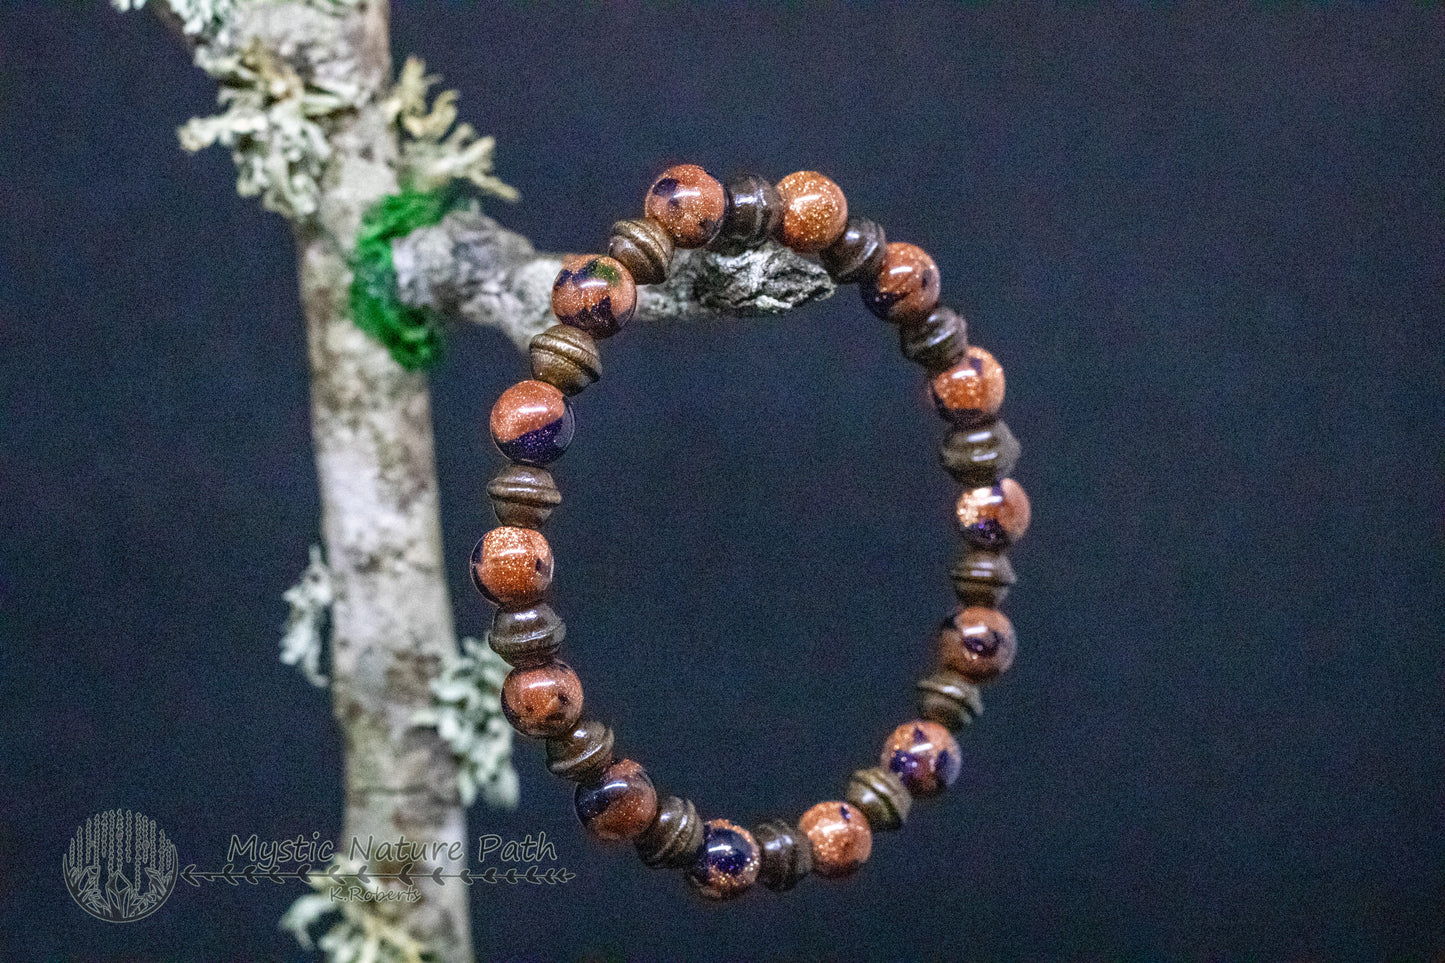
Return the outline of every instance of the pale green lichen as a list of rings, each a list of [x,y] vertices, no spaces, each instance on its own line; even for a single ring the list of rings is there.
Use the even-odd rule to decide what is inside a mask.
[[[296,666],[312,685],[323,689],[329,681],[320,671],[320,662],[323,645],[323,627],[335,597],[329,569],[324,564],[320,547],[312,545],[309,563],[296,584],[283,593],[283,599],[291,606],[287,624],[282,638],[280,659],[282,663]]]
[[[509,670],[508,665],[487,646],[472,638],[465,638],[461,644],[461,654],[446,665],[442,673],[430,683],[434,704],[412,716],[416,724],[434,727],[451,748],[458,765],[459,790],[464,804],[470,806],[479,794],[494,808],[515,809],[519,799],[518,777],[512,765],[513,732],[500,710],[501,688]]]
[[[313,891],[296,899],[279,921],[279,927],[292,933],[306,951],[320,949],[329,963],[435,963],[436,956],[381,908],[389,905],[386,901],[360,898],[333,899],[331,893],[339,886],[347,895],[357,886],[369,894],[383,893],[384,889],[375,879],[358,875],[364,864],[337,860],[337,873],[316,873],[309,877],[308,883]],[[314,942],[310,931],[333,913],[336,917],[324,934]]]

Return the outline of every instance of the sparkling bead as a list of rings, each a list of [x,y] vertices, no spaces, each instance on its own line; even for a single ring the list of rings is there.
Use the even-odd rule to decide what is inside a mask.
[[[941,416],[959,426],[968,426],[992,420],[1002,405],[1005,391],[1004,371],[990,353],[976,346],[970,346],[962,361],[931,379],[931,391],[935,406]]]
[[[994,485],[965,490],[960,496],[956,506],[957,523],[966,540],[975,547],[988,550],[1000,550],[1015,544],[1027,531],[1031,518],[1031,506],[1022,486],[1009,477]]]
[[[567,324],[557,324],[533,337],[529,347],[531,366],[534,379],[551,384],[567,395],[575,395],[601,378],[602,370],[600,355],[594,338],[584,330]]]
[[[958,428],[949,433],[940,449],[940,463],[955,480],[972,487],[992,485],[1010,472],[1016,463],[1021,451],[1020,444],[1002,419],[969,428]]]
[[[503,525],[528,528],[539,528],[549,517],[561,501],[561,496],[550,473],[544,468],[514,464],[504,469],[488,483],[487,491],[495,514]]]
[[[563,259],[562,268],[553,286],[551,304],[555,315],[561,323],[581,329],[596,338],[607,338],[617,333],[633,318],[637,304],[636,285],[631,275],[621,263],[610,257],[598,255],[569,255]]]
[[[841,284],[861,283],[875,279],[883,264],[887,245],[884,229],[873,221],[863,217],[848,217],[843,234],[819,252],[819,260],[834,281]]]
[[[664,227],[678,248],[701,248],[715,237],[723,223],[727,208],[727,193],[722,184],[700,166],[684,164],[668,168],[651,187],[645,201],[645,213]]]
[[[759,846],[753,836],[745,829],[722,818],[705,822],[703,845],[689,872],[689,879],[703,896],[719,900],[730,899],[740,895],[752,886],[758,877],[761,863]]]
[[[945,727],[929,720],[916,720],[899,726],[890,736],[881,755],[881,766],[894,773],[914,797],[924,798],[938,795],[957,778],[961,767],[961,756],[955,739]]]
[[[565,637],[565,625],[548,603],[539,604],[517,608],[501,608],[494,614],[488,638],[489,645],[504,661],[515,667],[541,665],[551,660]]]
[[[614,737],[610,727],[594,719],[582,719],[566,734],[547,738],[546,745],[548,769],[555,775],[571,781],[586,784],[594,783],[613,762]]]
[[[541,381],[527,380],[514,385],[502,394],[491,411],[490,428],[493,441],[501,452],[512,461],[537,466],[546,465],[561,455],[571,441],[575,427],[572,410],[560,389]]]
[[[670,795],[660,803],[655,820],[636,840],[636,847],[644,863],[653,867],[684,867],[693,863],[701,849],[703,838],[703,824],[692,802]]]
[[[542,599],[551,583],[553,572],[553,556],[546,539],[536,530],[503,525],[488,532],[474,547],[471,557],[471,574],[474,585],[487,598],[498,605],[510,607],[528,605]]]
[[[653,821],[657,812],[657,796],[651,779],[639,764],[629,759],[622,759],[612,762],[594,783],[579,785],[576,791],[575,808],[581,822],[588,831],[600,839],[614,841],[636,839]]]
[[[960,673],[947,669],[939,669],[919,681],[916,686],[919,712],[923,718],[940,723],[952,732],[956,732],[982,714],[983,706],[979,689]]]
[[[811,843],[813,870],[817,875],[828,878],[838,878],[852,875],[870,857],[872,846],[872,833],[867,820],[860,810],[847,802],[832,801],[820,803],[812,807],[799,819],[798,827]]]
[[[909,243],[896,242],[887,244],[881,268],[874,277],[861,283],[860,294],[870,311],[883,320],[899,323],[916,323],[926,319],[937,303],[941,289],[941,276],[933,259],[922,249]]]
[[[899,329],[900,351],[907,359],[920,365],[931,374],[937,374],[953,366],[967,354],[967,323],[962,316],[946,306],[937,306],[922,321],[901,323]]]
[[[636,284],[657,284],[665,280],[673,258],[673,240],[663,226],[651,218],[618,221],[612,225],[608,254],[629,270]]]
[[[986,682],[1005,672],[1012,665],[1017,649],[1016,635],[1010,620],[995,608],[967,607],[959,610],[942,624],[937,637],[937,655],[939,664],[958,673],[973,683]]]
[[[879,767],[856,770],[847,786],[846,799],[863,813],[873,831],[891,831],[899,829],[905,822],[911,806],[912,797],[895,772]]]
[[[1003,553],[977,549],[969,546],[957,560],[949,572],[958,598],[967,606],[980,606],[988,608],[997,608],[1007,595],[1010,587],[1015,584],[1016,577],[1008,557]]]
[[[774,235],[780,222],[782,213],[781,201],[774,186],[767,180],[755,174],[746,174],[730,180],[727,186],[728,204],[722,228],[708,247],[724,254],[736,254],[760,245]]]
[[[783,214],[779,228],[779,237],[784,245],[797,252],[807,254],[817,253],[837,240],[844,231],[847,223],[847,201],[841,189],[831,180],[816,171],[800,171],[781,179],[776,188],[783,206]]]
[[[578,676],[565,662],[554,661],[540,666],[514,669],[506,678],[501,695],[503,714],[517,731],[529,737],[544,737],[560,735],[571,731],[581,716],[583,705],[582,687]]]
[[[760,849],[760,867],[758,880],[770,889],[779,892],[791,890],[800,880],[812,871],[812,858],[811,845],[805,835],[781,820],[769,820],[754,827],[751,832]]]

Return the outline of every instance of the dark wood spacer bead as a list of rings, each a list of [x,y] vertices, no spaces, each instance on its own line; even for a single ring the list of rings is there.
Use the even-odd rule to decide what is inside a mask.
[[[846,284],[862,283],[876,278],[886,255],[886,236],[882,227],[868,218],[850,217],[842,234],[834,242],[819,253],[820,261],[835,282]]]
[[[552,385],[568,395],[575,395],[601,378],[602,372],[600,355],[594,337],[580,328],[565,324],[557,324],[533,337],[529,347],[532,373],[535,379]]]
[[[957,597],[966,606],[978,606],[988,608],[998,608],[1017,579],[1007,554],[968,547],[949,570]]]
[[[611,729],[602,722],[592,719],[582,719],[568,734],[547,738],[546,743],[549,771],[565,779],[580,783],[590,783],[596,780],[613,761],[614,737]]]
[[[983,713],[983,705],[979,688],[960,674],[951,670],[940,668],[920,680],[916,686],[920,717],[940,723],[955,733]]]
[[[549,471],[543,468],[518,464],[513,464],[494,477],[486,489],[496,516],[502,525],[538,529],[561,503],[561,495]]]
[[[546,602],[523,607],[499,609],[494,615],[488,641],[490,646],[504,661],[515,667],[535,667],[551,661],[565,636],[565,624]]]
[[[900,352],[908,359],[925,368],[931,375],[947,370],[964,357],[968,350],[966,321],[958,313],[940,304],[921,322],[899,325]]]
[[[948,434],[940,449],[940,463],[953,478],[968,487],[981,487],[997,484],[999,480],[1009,475],[1020,456],[1021,446],[1005,422],[1000,419],[976,427],[955,429]]]
[[[850,779],[846,793],[846,800],[863,812],[871,828],[875,831],[891,831],[899,829],[905,822],[911,806],[912,797],[897,775],[880,767],[857,770]]]
[[[637,284],[657,284],[665,280],[673,258],[674,245],[671,237],[663,226],[650,218],[617,221],[612,225],[608,254],[624,266]]]
[[[768,820],[750,830],[760,849],[761,861],[759,880],[770,889],[780,892],[791,890],[798,882],[812,871],[812,855],[811,844],[804,834],[782,820]]]
[[[733,255],[759,246],[775,234],[782,218],[782,204],[775,187],[772,183],[756,174],[746,174],[732,179],[726,186],[728,198],[727,211],[719,233],[708,246],[711,250],[727,255]]]
[[[636,847],[643,862],[648,866],[678,868],[688,866],[694,862],[703,844],[703,822],[699,817],[693,802],[670,796],[660,801],[655,821],[636,839]]]

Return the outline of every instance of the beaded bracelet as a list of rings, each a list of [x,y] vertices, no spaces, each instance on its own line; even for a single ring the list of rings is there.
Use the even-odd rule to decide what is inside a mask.
[[[491,411],[490,431],[499,450],[513,462],[487,486],[500,526],[487,533],[471,552],[470,571],[477,589],[499,607],[491,624],[490,646],[513,667],[502,689],[502,709],[517,732],[545,740],[549,770],[578,784],[574,804],[582,825],[597,838],[632,841],[648,866],[685,867],[697,891],[716,900],[737,896],[759,881],[775,891],[789,890],[807,873],[836,878],[852,874],[871,855],[872,833],[901,827],[914,799],[937,796],[958,777],[962,758],[954,734],[983,710],[977,686],[1007,671],[1016,653],[1016,633],[998,607],[1016,578],[1004,552],[1029,526],[1030,504],[1020,485],[1007,476],[1019,454],[1018,442],[997,414],[1005,394],[1003,370],[987,351],[967,345],[965,320],[939,303],[940,274],[929,254],[909,243],[889,243],[877,223],[848,215],[844,193],[828,178],[810,171],[792,173],[775,186],[752,174],[724,185],[697,165],[679,165],[666,170],[645,196],[645,218],[614,223],[607,255],[567,256],[553,288],[552,306],[559,323],[534,338],[530,346],[532,376],[505,391]],[[879,765],[854,772],[842,801],[821,802],[806,811],[795,825],[767,820],[749,830],[722,818],[702,822],[692,802],[672,795],[660,800],[650,777],[637,762],[614,756],[614,734],[605,724],[582,716],[582,689],[576,673],[556,656],[566,628],[545,600],[553,575],[553,553],[539,529],[562,500],[546,465],[561,455],[573,436],[574,420],[568,399],[602,376],[596,340],[616,334],[635,314],[638,285],[664,281],[676,246],[737,254],[770,239],[817,258],[836,282],[859,284],[863,301],[874,314],[899,326],[902,353],[928,371],[933,405],[952,428],[941,448],[941,464],[964,487],[955,512],[966,546],[950,573],[962,606],[937,631],[934,670],[917,684],[919,718],[900,725],[885,741]]]

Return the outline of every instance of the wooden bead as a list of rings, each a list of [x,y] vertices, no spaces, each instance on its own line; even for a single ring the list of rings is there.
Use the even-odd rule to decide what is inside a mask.
[[[990,353],[976,346],[970,346],[962,359],[949,369],[940,373],[933,378],[930,385],[934,405],[941,416],[956,425],[965,427],[993,420],[1002,404],[1005,392],[1005,380],[1003,370]]]
[[[896,323],[915,323],[924,320],[935,307],[941,292],[941,275],[933,259],[922,249],[910,243],[894,242],[887,244],[882,265],[874,277],[861,283],[860,292],[863,302],[873,314],[883,320]]]
[[[831,180],[816,171],[800,171],[781,179],[776,188],[784,209],[778,230],[778,237],[784,245],[799,253],[814,254],[829,246],[844,232],[847,221],[847,201],[841,189]]]
[[[566,634],[565,624],[547,603],[515,608],[501,608],[494,614],[488,639],[490,647],[507,663],[515,667],[524,667],[544,664],[553,658]]]
[[[579,784],[575,797],[576,812],[584,827],[594,836],[607,841],[634,840],[654,821],[657,811],[657,797],[652,781],[641,765],[629,758],[613,761],[594,782]]]
[[[1031,508],[1029,500],[1022,487],[1011,478],[1004,478],[998,484],[965,490],[960,496],[956,506],[957,523],[966,540],[975,547],[987,550],[1001,550],[1014,544],[1026,533],[1031,520]]]
[[[546,744],[548,770],[561,778],[580,783],[594,783],[613,761],[614,737],[611,728],[598,720],[582,719],[566,734],[548,738]]]
[[[894,773],[913,796],[924,798],[938,795],[957,778],[961,768],[961,757],[956,740],[946,728],[935,722],[919,719],[899,726],[888,738],[881,756],[881,766]]]
[[[716,236],[722,225],[727,210],[727,192],[722,183],[698,165],[684,164],[668,168],[652,185],[645,200],[645,215],[658,222],[668,233],[677,247],[685,249],[703,247]]]
[[[950,572],[957,597],[967,606],[980,606],[988,608],[997,608],[1016,581],[1015,573],[1006,554],[978,549],[968,546],[955,562]]]
[[[751,888],[758,878],[761,862],[759,845],[746,829],[722,819],[715,819],[704,824],[704,838],[702,847],[689,872],[689,879],[700,894],[710,899],[723,900],[734,898]]]
[[[962,316],[946,306],[937,306],[921,321],[900,324],[899,334],[900,352],[909,360],[920,365],[931,374],[943,372],[959,362],[967,354],[967,325]]]
[[[665,228],[655,220],[647,218],[616,221],[612,226],[608,254],[630,272],[636,284],[657,284],[665,280],[673,258],[673,241]]]
[[[752,833],[760,849],[760,861],[759,880],[772,891],[782,892],[791,890],[798,882],[812,871],[812,850],[808,837],[781,820],[770,820],[753,827]]]
[[[495,445],[506,457],[515,462],[537,466],[544,466],[559,457],[566,449],[574,434],[575,426],[572,410],[562,392],[551,384],[537,380],[527,380],[518,383],[503,393],[493,407],[490,417],[490,431]]]
[[[509,466],[490,481],[487,490],[494,512],[502,525],[538,529],[550,516],[561,501],[561,496],[550,473],[544,468],[514,464]]]
[[[955,480],[971,487],[980,487],[996,483],[1013,469],[1021,452],[1019,443],[1004,421],[995,420],[975,427],[955,429],[948,434],[940,450],[940,463]]]
[[[691,865],[695,861],[703,842],[703,824],[692,801],[670,796],[660,802],[655,820],[636,840],[636,847],[644,863],[652,867],[683,867]]]
[[[974,684],[986,682],[1002,674],[1012,665],[1017,652],[1017,638],[1010,620],[997,609],[972,606],[960,609],[942,623],[936,641],[937,660],[942,666],[958,673]]]
[[[723,224],[718,234],[709,245],[710,249],[729,255],[757,247],[774,235],[780,222],[782,213],[781,201],[773,184],[757,174],[746,174],[732,179],[727,184],[728,204]]]
[[[798,823],[798,828],[808,839],[811,845],[813,870],[817,875],[827,878],[842,878],[853,874],[871,856],[872,834],[868,821],[859,809],[847,802],[831,801],[816,804],[804,813]]]
[[[846,793],[846,800],[861,811],[874,831],[893,831],[899,829],[905,822],[911,807],[912,797],[897,775],[888,769],[876,767],[857,770],[850,779]]]
[[[849,217],[842,235],[818,253],[820,261],[834,281],[841,284],[857,284],[875,279],[884,261],[887,243],[884,229],[872,220],[860,217]]]
[[[602,365],[595,339],[583,329],[565,324],[557,324],[533,337],[529,347],[531,366],[534,379],[553,385],[567,395],[575,395],[599,379],[602,374]]]
[[[471,558],[471,574],[474,585],[489,600],[501,606],[511,607],[531,604],[541,600],[550,586],[553,574],[553,556],[547,540],[537,531],[513,526],[502,526],[489,531],[474,547]]]
[[[952,732],[956,732],[982,714],[983,705],[979,689],[964,676],[949,669],[939,669],[917,682],[919,716],[943,725]]]
[[[571,731],[580,718],[583,706],[583,696],[580,680],[572,668],[559,660],[537,666],[515,669],[506,677],[501,694],[502,713],[516,730],[524,735],[535,738],[561,735]]]
[[[596,338],[607,338],[621,330],[634,316],[637,304],[637,293],[634,278],[620,262],[610,257],[598,255],[570,255],[563,258],[562,267],[553,286],[551,305],[560,323],[581,329]]]

